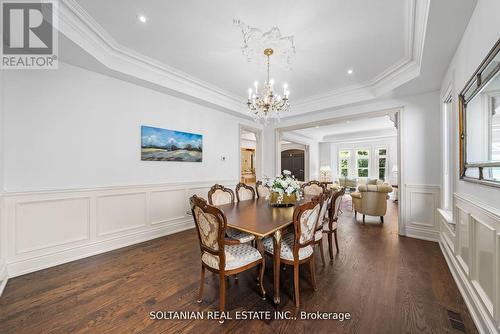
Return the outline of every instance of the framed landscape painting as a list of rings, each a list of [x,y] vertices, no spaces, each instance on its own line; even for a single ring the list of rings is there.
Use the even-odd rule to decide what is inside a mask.
[[[199,134],[195,134],[178,131],[146,126],[141,126],[141,160],[146,161],[172,161],[195,162],[202,162],[202,144],[203,136]]]

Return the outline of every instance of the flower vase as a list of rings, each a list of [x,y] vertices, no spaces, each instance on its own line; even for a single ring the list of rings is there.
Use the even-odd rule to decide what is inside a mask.
[[[283,207],[294,206],[297,200],[296,194],[294,193],[288,196],[285,192],[282,196],[283,197],[280,203],[279,198],[280,194],[276,192],[272,192],[270,195],[270,205],[272,206],[279,207]]]

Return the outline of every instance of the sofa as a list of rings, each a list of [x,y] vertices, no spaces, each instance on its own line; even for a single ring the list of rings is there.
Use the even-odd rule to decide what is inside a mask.
[[[384,222],[383,218],[387,210],[387,201],[389,198],[388,194],[392,192],[393,190],[392,186],[386,183],[380,184],[362,184],[358,186],[358,191],[351,193],[353,208],[356,217],[358,212],[359,213],[363,214],[363,223],[365,223],[365,215],[378,216],[381,218],[381,222]]]

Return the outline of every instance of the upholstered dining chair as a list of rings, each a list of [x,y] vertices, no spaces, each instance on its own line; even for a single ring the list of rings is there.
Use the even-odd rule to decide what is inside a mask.
[[[281,253],[280,261],[284,264],[293,266],[294,270],[294,286],[295,306],[300,307],[299,279],[299,265],[308,262],[310,267],[311,280],[314,290],[317,290],[316,285],[313,250],[315,233],[317,221],[321,210],[321,196],[316,196],[310,201],[298,206],[294,209],[293,218],[294,232],[284,233],[281,242]],[[263,246],[266,253],[274,255],[274,247],[272,238],[268,238],[264,239]]]
[[[316,196],[323,193],[325,189],[323,185],[318,181],[313,180],[302,184],[301,187],[303,191],[304,195],[311,195]]]
[[[218,184],[213,185],[208,193],[208,200],[210,205],[215,205],[215,206],[227,204],[235,202],[235,197],[234,192],[230,189]],[[256,238],[251,234],[233,229],[228,227],[226,231],[228,237],[237,240],[242,243],[253,241]]]
[[[225,308],[225,297],[226,293],[225,284],[225,277],[234,275],[260,265],[259,276],[259,282],[262,298],[265,299],[265,292],[263,284],[263,277],[265,266],[265,260],[262,254],[255,248],[248,244],[243,244],[236,240],[225,238],[225,233],[227,222],[224,213],[219,209],[210,205],[203,199],[195,195],[190,200],[191,208],[199,240],[201,255],[201,279],[198,299],[198,303],[202,303],[205,269],[219,274],[220,288],[219,310],[223,312]]]
[[[262,181],[257,181],[255,186],[258,199],[259,198],[265,198],[269,196],[270,195],[270,191],[269,187],[263,184]]]
[[[255,191],[252,187],[247,185],[243,183],[239,183],[236,187],[236,196],[238,201],[253,200],[255,200],[256,194],[255,196]]]
[[[338,219],[341,212],[341,206],[342,200],[346,190],[343,186],[341,189],[333,194],[330,202],[328,215],[327,216],[327,220],[323,226],[323,233],[326,233],[328,237],[329,254],[331,262],[333,259],[333,244],[332,235],[334,236],[337,253],[339,252],[338,240],[337,235]]]
[[[323,226],[327,219],[327,214],[329,210],[330,202],[332,198],[333,192],[332,190],[326,189],[324,193],[320,195],[322,198],[322,204],[321,209],[317,223],[316,228],[314,242],[315,246],[319,247],[323,266],[325,266],[324,252],[323,247]]]

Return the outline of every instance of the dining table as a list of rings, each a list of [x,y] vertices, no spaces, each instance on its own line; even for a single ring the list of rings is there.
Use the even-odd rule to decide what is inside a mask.
[[[227,220],[227,226],[237,230],[249,233],[255,236],[257,248],[264,258],[263,238],[269,237],[273,237],[273,267],[274,289],[274,302],[276,305],[280,304],[280,274],[282,233],[288,226],[293,225],[293,215],[295,207],[308,201],[313,197],[306,195],[298,201],[292,206],[284,207],[271,206],[269,201],[263,197],[258,198],[254,200],[248,200],[216,206],[224,212]]]

